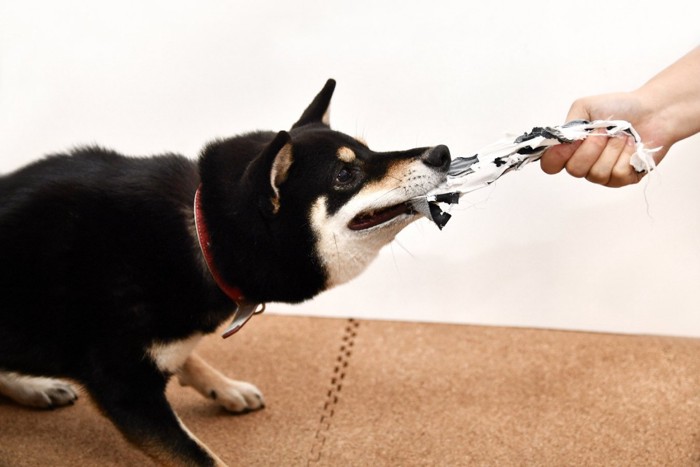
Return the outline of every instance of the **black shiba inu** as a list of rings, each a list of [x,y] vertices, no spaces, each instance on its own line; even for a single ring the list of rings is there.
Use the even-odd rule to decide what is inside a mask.
[[[327,111],[336,82],[330,79],[289,132],[254,132],[208,144],[197,162],[173,154],[144,158],[126,157],[102,148],[88,147],[46,158],[0,178],[0,393],[20,403],[37,407],[54,407],[72,403],[77,397],[72,385],[54,378],[64,377],[78,381],[127,439],[162,464],[215,465],[223,463],[182,425],[165,398],[164,390],[171,375],[233,412],[262,409],[264,401],[256,386],[224,377],[191,351],[202,336],[212,332],[239,309],[270,301],[300,302],[358,275],[396,234],[418,217],[405,201],[424,194],[443,182],[451,159],[446,146],[377,153],[356,139],[330,129]]]

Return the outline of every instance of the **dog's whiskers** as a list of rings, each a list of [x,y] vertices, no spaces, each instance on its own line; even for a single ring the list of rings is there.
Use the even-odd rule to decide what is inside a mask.
[[[335,246],[336,252],[336,258],[340,258],[340,252],[338,246],[337,237],[335,233],[333,233],[333,238]]]
[[[411,258],[416,259],[415,255],[410,252],[399,240],[395,238],[393,243],[395,243],[408,254]]]
[[[376,202],[389,195],[395,191],[404,188],[400,186],[397,186],[383,193],[374,199],[373,201]]]

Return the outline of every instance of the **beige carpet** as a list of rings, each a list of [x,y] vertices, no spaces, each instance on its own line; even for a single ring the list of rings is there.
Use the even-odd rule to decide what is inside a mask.
[[[213,335],[202,343],[198,352],[229,376],[254,382],[265,393],[267,409],[246,415],[233,417],[189,389],[170,383],[168,395],[184,424],[231,466],[333,466],[570,465],[679,466],[700,465],[700,340],[662,337],[627,336],[523,329],[289,317],[266,314],[255,318],[239,333],[227,341]],[[83,395],[75,406],[51,411],[28,410],[0,399],[0,466],[83,466],[150,465],[150,461],[129,446]]]

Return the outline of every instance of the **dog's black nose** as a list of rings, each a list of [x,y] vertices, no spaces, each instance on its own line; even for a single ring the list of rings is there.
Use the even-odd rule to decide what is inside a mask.
[[[439,145],[427,151],[422,157],[422,161],[427,165],[431,167],[439,168],[444,170],[448,169],[451,161],[451,157],[450,152],[447,146],[443,145]]]

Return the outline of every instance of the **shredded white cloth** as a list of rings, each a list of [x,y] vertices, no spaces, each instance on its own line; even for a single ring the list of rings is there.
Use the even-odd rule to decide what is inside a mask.
[[[452,215],[443,211],[441,205],[456,204],[462,195],[487,186],[508,172],[519,169],[523,166],[540,159],[545,150],[551,146],[585,139],[589,137],[614,137],[631,136],[635,143],[635,151],[630,162],[637,172],[649,172],[657,168],[652,155],[661,148],[648,149],[644,146],[638,133],[629,122],[622,120],[599,120],[593,121],[575,120],[559,126],[545,127],[536,127],[513,140],[503,140],[487,147],[470,157],[460,157],[452,160],[446,182],[425,196],[414,198],[411,202],[414,209],[433,221],[441,230]],[[593,133],[596,129],[604,129],[605,132]]]

